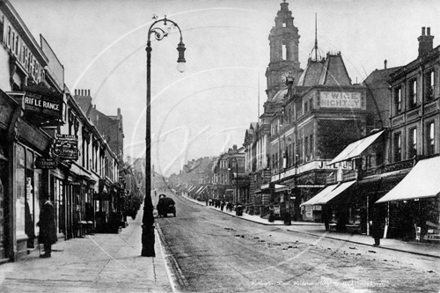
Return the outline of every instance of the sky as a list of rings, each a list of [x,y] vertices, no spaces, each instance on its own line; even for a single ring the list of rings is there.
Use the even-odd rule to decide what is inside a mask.
[[[179,25],[186,48],[185,56],[187,69],[183,74],[177,71],[179,32],[174,27],[161,42],[152,38],[151,96],[152,161],[156,171],[167,176],[178,172],[190,160],[208,156],[216,156],[235,145],[242,146],[246,129],[263,113],[263,104],[267,100],[265,71],[269,63],[269,35],[282,0],[56,0],[9,0],[38,42],[40,33],[47,40],[65,69],[65,83],[72,93],[77,89],[89,89],[96,109],[107,115],[115,115],[120,107],[123,116],[124,140],[124,156],[135,158],[145,157],[146,107],[146,45],[148,31],[155,15],[160,19],[165,16]],[[305,68],[315,40],[315,13],[317,17],[317,36],[319,49],[323,54],[340,52],[353,82],[362,82],[374,69],[382,69],[386,59],[388,68],[407,64],[418,56],[418,40],[422,27],[430,27],[435,46],[439,45],[440,31],[440,5],[437,0],[314,0],[287,0],[300,35],[299,56],[301,68]]]

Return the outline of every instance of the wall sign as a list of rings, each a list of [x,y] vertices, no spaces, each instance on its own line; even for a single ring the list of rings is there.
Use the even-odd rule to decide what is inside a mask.
[[[320,94],[320,108],[350,108],[361,109],[365,108],[362,97],[360,92],[326,92],[322,91]]]

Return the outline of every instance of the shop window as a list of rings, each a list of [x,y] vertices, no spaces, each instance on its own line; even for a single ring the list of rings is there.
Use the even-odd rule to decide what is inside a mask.
[[[398,114],[402,112],[402,89],[401,87],[397,87],[394,92],[395,108],[396,114]]]
[[[414,108],[417,104],[417,81],[418,80],[414,79],[409,82],[409,106],[410,108]]]
[[[417,154],[417,128],[413,128],[409,130],[408,145],[408,157],[409,159],[415,157]]]
[[[16,150],[16,178],[17,190],[15,207],[16,217],[16,234],[17,238],[25,236],[25,199],[26,195],[25,164],[26,164],[25,159],[25,150],[23,146],[17,145]]]
[[[426,101],[429,101],[433,99],[434,97],[435,79],[435,77],[434,70],[431,70],[431,71],[427,73],[425,78],[426,82],[426,86],[425,95]]]
[[[34,169],[33,171],[34,163],[34,156],[31,151],[27,150],[26,153],[26,187],[25,210],[25,232],[28,237],[28,247],[33,247],[33,240],[35,239],[34,224],[34,203],[35,205],[34,196]]]
[[[400,132],[394,134],[393,142],[394,156],[394,162],[399,162],[403,159],[401,158],[402,152],[402,137]]]
[[[34,221],[34,230],[36,233],[39,229],[37,225],[38,221],[39,221],[40,209],[40,204],[41,200],[43,200],[42,196],[40,196],[40,192],[42,191],[42,170],[35,169],[34,172],[34,216],[35,214]]]
[[[428,122],[426,129],[427,133],[426,137],[427,141],[427,155],[433,155],[435,152],[435,129],[434,122],[430,122],[429,124]]]

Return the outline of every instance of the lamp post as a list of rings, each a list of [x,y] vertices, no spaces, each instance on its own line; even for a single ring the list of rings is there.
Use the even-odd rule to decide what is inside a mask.
[[[161,41],[166,37],[171,29],[177,28],[180,35],[180,41],[177,48],[178,52],[177,68],[179,72],[183,72],[185,69],[185,63],[184,52],[186,49],[184,44],[182,41],[182,35],[180,27],[175,22],[168,19],[167,20],[166,15],[163,19],[155,20],[148,30],[148,38],[146,50],[147,54],[147,59],[146,68],[147,72],[146,81],[147,85],[146,94],[146,143],[145,166],[145,189],[144,210],[142,222],[142,247],[141,256],[155,257],[154,242],[155,242],[154,229],[154,225],[153,206],[151,196],[151,51],[152,51],[150,38],[153,33],[156,40]],[[163,28],[156,26],[160,23],[163,23]]]
[[[235,158],[230,159],[235,163],[236,176],[235,177],[236,192],[236,196],[235,201],[236,203],[239,202],[239,194],[238,177],[238,160],[239,159]]]

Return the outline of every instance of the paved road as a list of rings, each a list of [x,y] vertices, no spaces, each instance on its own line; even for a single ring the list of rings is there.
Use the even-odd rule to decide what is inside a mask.
[[[236,218],[193,203],[185,199],[171,195],[177,201],[177,216],[157,219],[169,254],[173,255],[183,276],[181,280],[181,291],[206,292],[388,292],[438,292],[440,287],[440,271],[438,259],[379,249],[366,246],[291,232],[282,227],[266,226]]]

